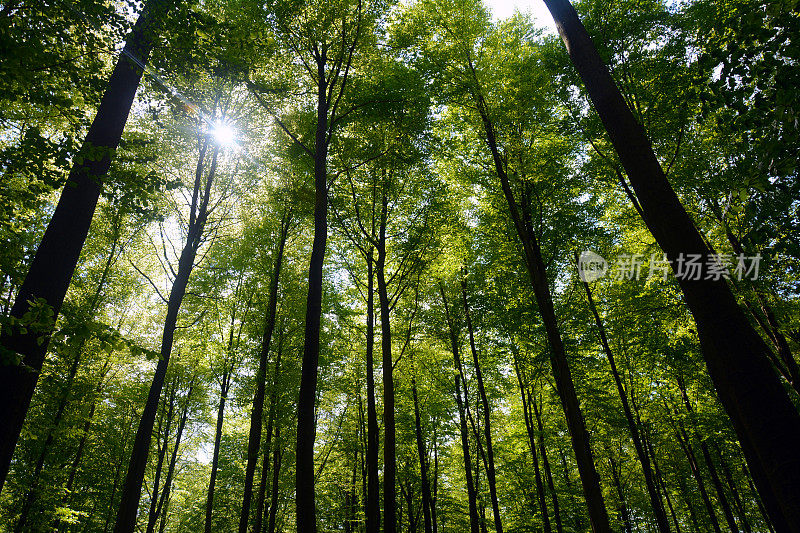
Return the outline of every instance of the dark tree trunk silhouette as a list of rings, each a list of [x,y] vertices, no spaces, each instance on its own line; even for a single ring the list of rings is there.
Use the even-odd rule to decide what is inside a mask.
[[[147,533],[153,533],[159,516],[161,516],[161,525],[160,529],[163,530],[166,514],[166,508],[168,504],[174,472],[176,467],[179,449],[184,429],[188,419],[189,408],[193,390],[195,377],[192,377],[189,383],[187,391],[184,397],[184,406],[179,418],[178,427],[176,433],[175,440],[167,470],[167,473],[158,503],[154,510],[152,506],[150,515],[148,517]],[[154,489],[153,496],[155,502],[157,492]],[[165,451],[167,443],[165,439]]]
[[[543,461],[543,465],[548,488],[553,500],[553,512],[556,525],[556,529],[557,533],[563,533],[563,527],[558,497],[555,487],[548,457],[546,452],[545,439],[545,434],[540,411],[534,398],[532,404],[534,414],[537,424],[539,439],[539,447],[541,456]]]
[[[276,420],[278,404],[278,389],[284,338],[283,331],[280,331],[276,353],[274,369],[267,422],[267,429],[264,447],[261,476],[257,501],[255,520],[253,530],[256,533],[260,533],[263,529],[262,524],[265,513],[266,491],[269,479],[270,462],[273,445],[273,436]]]
[[[169,386],[168,400],[165,399],[162,405],[162,411],[159,419],[156,433],[157,455],[153,484],[153,488],[150,495],[150,503],[148,513],[148,527],[151,521],[155,524],[156,517],[155,517],[159,499],[161,479],[164,463],[169,445],[169,440],[171,436],[171,428],[178,389],[178,378],[176,375]],[[161,432],[162,424],[164,424],[163,444],[161,440]]]
[[[465,411],[465,405],[468,401],[466,392],[462,398],[462,386],[463,374],[460,356],[458,337],[453,318],[450,313],[446,297],[441,283],[439,289],[443,301],[451,344],[451,348],[457,373],[455,377],[455,391],[460,423],[460,432],[469,505],[470,527],[470,533],[479,533],[479,519],[477,505],[477,496],[473,481],[472,463],[469,442],[467,422]]]
[[[380,493],[378,469],[379,449],[379,433],[376,404],[374,370],[374,275],[373,250],[371,246],[366,257],[368,278],[367,289],[366,377],[367,385],[367,448],[366,453],[367,489],[365,515],[366,523],[366,533],[378,533],[380,526]]]
[[[281,453],[280,430],[280,419],[276,423],[273,455],[272,476],[271,499],[268,516],[268,520],[267,533],[275,533],[276,529],[276,522],[278,506],[279,490],[279,484],[281,461],[282,451]]]
[[[463,303],[468,331],[470,346],[474,364],[481,404],[483,408],[484,420],[483,426],[486,445],[486,454],[488,462],[487,469],[487,480],[489,484],[490,496],[492,503],[493,516],[495,527],[497,533],[502,533],[503,529],[496,486],[496,474],[493,447],[491,435],[490,411],[489,404],[485,389],[484,382],[474,338],[474,334],[469,306],[467,296],[466,280],[462,280],[461,285],[462,289]]]
[[[206,136],[197,164],[187,237],[179,259],[178,268],[169,296],[159,359],[136,435],[123,488],[122,495],[114,531],[118,533],[132,533],[135,527],[142,485],[150,447],[151,438],[157,407],[163,386],[172,350],[178,315],[188,284],[198,250],[203,242],[205,226],[208,214],[210,195],[217,167],[218,148],[214,148],[211,163],[203,186],[204,158],[210,139]]]
[[[529,447],[534,468],[537,497],[543,522],[543,529],[545,533],[549,533],[552,531],[539,464],[539,460],[535,435],[535,431],[531,417],[531,410],[529,404],[533,401],[523,378],[516,350],[514,353],[514,367],[521,395],[524,420],[529,443]]]
[[[551,295],[545,266],[538,240],[532,227],[523,217],[510,185],[505,163],[497,142],[494,125],[491,120],[488,105],[483,95],[470,57],[469,64],[475,85],[474,96],[476,107],[482,121],[486,143],[492,155],[495,170],[508,206],[510,216],[522,245],[525,262],[535,295],[536,302],[546,330],[549,347],[551,365],[557,391],[563,408],[577,463],[584,495],[594,533],[605,533],[611,530],[598,475],[592,454],[591,445],[572,378]]]
[[[306,310],[304,344],[297,414],[296,459],[296,520],[298,533],[317,533],[315,493],[314,444],[316,432],[316,405],[322,294],[323,265],[327,240],[328,225],[327,220],[328,198],[327,180],[328,118],[329,101],[327,97],[326,52],[325,48],[316,55],[317,73],[317,119],[313,157],[314,161],[315,202],[314,207],[314,235],[309,266],[309,277]]]
[[[142,67],[148,61],[163,14],[174,4],[174,0],[148,0],[126,40],[126,44],[116,64],[79,154],[75,159],[67,182],[45,233],[16,296],[10,315],[20,320],[31,308],[29,302],[42,298],[53,311],[52,320],[57,318],[88,233],[102,186],[102,182],[121,137],[143,72]],[[21,354],[22,365],[5,365],[0,367],[0,405],[6,406],[0,411],[0,491],[5,483],[14,450],[46,355],[50,331],[34,331],[33,327],[24,334],[20,331],[0,337],[1,348]]]
[[[590,309],[594,318],[602,348],[608,360],[619,397],[622,403],[624,413],[634,445],[635,450],[644,474],[645,482],[658,529],[662,533],[669,533],[670,530],[666,513],[656,485],[648,456],[644,448],[640,434],[628,401],[628,396],[617,368],[613,352],[610,346],[604,325],[596,308],[589,282],[583,281],[583,283]]]
[[[418,397],[416,378],[416,371],[414,367],[411,380],[412,396],[414,405],[415,427],[415,436],[420,466],[422,509],[425,529],[425,533],[433,533],[430,504],[431,500],[430,485],[428,477],[428,457],[422,430]]]
[[[738,514],[742,525],[742,529],[747,533],[751,533],[752,529],[748,520],[745,508],[742,501],[738,490],[731,472],[718,446],[714,443],[711,443],[719,460],[723,473],[724,477],[729,488]]]
[[[382,196],[377,247],[378,257],[376,263],[376,274],[380,307],[381,325],[381,341],[383,384],[384,438],[384,532],[389,533],[395,533],[397,527],[396,506],[396,441],[395,418],[395,399],[393,369],[394,363],[392,355],[390,312],[391,311],[385,271],[386,265],[386,226],[387,220],[388,198],[385,191]]]
[[[619,511],[626,533],[633,533],[631,519],[622,485],[617,471],[618,467],[613,458],[613,454],[609,449],[608,455],[612,480],[618,495],[619,503],[620,504]]]
[[[722,405],[730,417],[756,484],[774,524],[779,530],[800,531],[800,493],[797,489],[797,481],[800,477],[800,414],[794,407],[769,361],[770,350],[748,321],[724,279],[689,280],[684,277],[678,280],[695,321],[706,364]],[[676,259],[687,254],[699,254],[704,257],[711,253],[668,181],[655,155],[647,135],[630,110],[569,0],[545,0],[574,65],[585,85],[593,105],[605,127],[626,172],[641,208],[643,220],[676,269]]]
[[[220,381],[220,397],[218,406],[212,462],[206,501],[205,511],[204,532],[211,533],[212,525],[213,505],[217,474],[219,465],[219,458],[224,418],[225,407],[229,390],[232,373],[230,367],[226,366]]]
[[[288,209],[282,216],[278,247],[275,254],[272,277],[270,284],[268,306],[266,311],[265,324],[256,376],[256,390],[254,396],[250,420],[243,500],[239,523],[239,533],[247,533],[249,523],[253,484],[255,471],[261,446],[261,437],[263,422],[263,413],[265,394],[268,357],[276,320],[279,280],[284,254],[285,245],[291,223],[291,213]]]

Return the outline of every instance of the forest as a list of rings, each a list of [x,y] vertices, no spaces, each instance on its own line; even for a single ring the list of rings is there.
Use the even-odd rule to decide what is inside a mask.
[[[479,0],[0,0],[0,532],[250,533],[800,532],[800,0],[539,0],[551,17],[546,28],[529,12],[499,18]]]

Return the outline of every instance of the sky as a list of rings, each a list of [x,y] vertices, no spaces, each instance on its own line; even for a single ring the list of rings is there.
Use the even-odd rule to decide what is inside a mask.
[[[536,25],[552,33],[556,32],[552,19],[543,1],[544,0],[484,0],[484,2],[491,10],[496,19],[503,19],[510,16],[517,10],[530,13],[533,17]]]

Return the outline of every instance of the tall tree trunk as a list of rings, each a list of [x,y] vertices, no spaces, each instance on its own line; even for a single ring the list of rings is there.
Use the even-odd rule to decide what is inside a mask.
[[[195,377],[191,377],[187,392],[184,398],[184,404],[182,412],[180,415],[178,427],[176,432],[175,443],[172,452],[161,496],[158,500],[158,504],[153,513],[151,505],[151,513],[148,518],[147,533],[154,533],[156,522],[160,515],[165,512],[166,505],[169,500],[169,496],[173,477],[177,462],[178,453],[184,429],[188,419],[189,406],[194,386]],[[154,489],[153,497],[155,501],[156,493]],[[162,515],[162,530],[163,528],[164,518]]]
[[[432,490],[431,505],[431,513],[433,533],[438,533],[438,515],[437,511],[438,493],[438,474],[439,470],[438,451],[438,444],[436,426],[434,426],[433,436],[434,450],[433,449],[434,457],[434,462]]]
[[[90,227],[104,178],[121,137],[143,72],[142,68],[147,62],[165,13],[173,6],[175,0],[148,0],[127,38],[126,44],[116,64],[79,154],[75,157],[69,177],[49,224],[16,297],[10,316],[20,319],[31,309],[29,301],[43,299],[51,308],[53,322],[57,318]],[[20,331],[0,337],[1,347],[22,355],[22,364],[0,366],[0,404],[5,406],[0,412],[0,491],[7,476],[13,454],[46,354],[50,331],[34,331],[32,327],[25,335]]]
[[[545,434],[540,411],[534,398],[532,403],[533,407],[533,411],[537,422],[538,433],[539,437],[539,447],[542,458],[548,489],[552,497],[553,503],[553,512],[556,525],[556,529],[557,533],[563,533],[563,527],[557,493],[555,487],[548,457],[546,452],[545,439]]]
[[[265,319],[265,324],[260,353],[258,369],[256,375],[256,390],[254,396],[250,420],[243,499],[238,529],[239,533],[247,533],[250,516],[250,510],[254,476],[261,444],[261,434],[263,423],[263,412],[266,382],[266,372],[270,347],[276,319],[279,280],[283,259],[285,246],[291,221],[291,212],[287,209],[282,216],[281,227],[270,286],[268,306]]]
[[[544,490],[539,466],[539,462],[535,437],[535,432],[531,418],[531,410],[529,405],[532,400],[531,396],[523,379],[521,370],[516,351],[514,352],[514,367],[521,395],[524,420],[528,437],[531,456],[534,466],[535,479],[537,495],[538,500],[543,522],[543,529],[545,533],[551,533],[552,530],[550,522]]]
[[[227,397],[229,391],[231,375],[230,367],[226,367],[223,373],[220,383],[220,397],[218,407],[212,463],[207,494],[205,510],[204,533],[211,533],[212,527],[213,504],[217,473],[218,472],[221,441],[224,419],[224,414]]]
[[[558,394],[561,401],[578,467],[585,500],[588,508],[593,533],[606,533],[611,531],[609,521],[591,448],[591,444],[573,382],[554,307],[539,243],[534,231],[524,220],[511,188],[504,161],[497,144],[494,126],[491,120],[488,106],[481,91],[474,68],[470,59],[470,67],[476,85],[475,90],[476,105],[484,127],[485,140],[492,154],[495,170],[508,206],[510,215],[523,248],[523,254],[539,311],[544,324],[550,349],[550,360]]]
[[[583,281],[583,283],[590,309],[593,315],[601,344],[609,363],[618,394],[622,403],[623,410],[639,461],[644,475],[646,486],[658,529],[662,533],[669,533],[670,530],[667,517],[653,477],[653,474],[648,456],[643,446],[640,434],[628,401],[628,397],[617,368],[613,352],[610,346],[604,325],[596,308],[589,282]]]
[[[315,136],[314,161],[315,202],[314,211],[314,235],[310,260],[303,355],[297,413],[296,460],[296,523],[298,533],[317,533],[315,495],[314,443],[316,432],[315,406],[316,402],[321,312],[323,265],[327,240],[328,225],[327,220],[328,197],[327,184],[328,116],[327,83],[325,66],[327,59],[325,49],[316,57],[317,71],[317,120]]]
[[[167,451],[171,434],[171,427],[177,394],[178,384],[178,377],[174,376],[169,391],[169,400],[164,402],[168,405],[166,414],[164,414],[163,407],[156,434],[157,448],[158,454],[156,463],[155,472],[148,513],[148,525],[155,522],[160,490],[160,482],[163,470],[163,466]],[[161,442],[161,428],[162,420],[165,420],[165,426],[163,436],[163,446]]]
[[[276,529],[276,520],[278,507],[279,487],[279,480],[281,463],[280,432],[280,419],[276,423],[275,432],[272,473],[272,478],[271,499],[269,511],[267,533],[275,533]]]
[[[375,393],[374,364],[374,279],[373,250],[371,246],[366,258],[368,279],[367,290],[367,318],[366,351],[367,410],[367,445],[366,458],[367,480],[367,491],[365,512],[366,526],[366,533],[378,533],[380,526],[380,492],[378,471],[379,449],[379,433]]]
[[[731,419],[757,486],[774,524],[779,530],[800,531],[800,493],[797,489],[797,481],[800,477],[800,415],[790,400],[769,361],[769,349],[748,321],[724,279],[689,280],[684,277],[678,280],[695,321],[708,370],[721,402]],[[704,258],[711,252],[667,180],[643,128],[635,119],[572,6],[568,0],[545,0],[572,60],[606,129],[640,203],[644,221],[676,269],[675,261],[686,254],[699,254]]]
[[[395,533],[397,527],[396,508],[396,441],[395,418],[395,400],[393,370],[394,363],[392,355],[390,313],[390,305],[385,272],[386,264],[386,226],[387,220],[388,198],[384,188],[381,201],[381,210],[377,251],[376,273],[380,306],[383,385],[384,436],[384,533]]]
[[[755,487],[754,487],[752,479],[745,465],[743,468],[743,473],[748,483],[749,488],[753,498],[756,502],[760,513],[763,519],[765,524],[771,533],[775,533],[775,529],[774,529],[761,499]]]
[[[700,445],[701,451],[717,495],[719,504],[723,511],[723,514],[730,530],[735,533],[739,531],[737,526],[731,509],[715,466],[711,458],[707,443],[701,436],[694,422],[694,411],[688,396],[684,381],[680,376],[677,376],[677,383],[686,409],[690,417],[694,434]]]
[[[477,505],[477,497],[473,481],[470,447],[469,445],[467,421],[465,413],[465,401],[461,395],[461,381],[463,375],[459,349],[458,336],[449,309],[446,297],[441,283],[439,287],[445,310],[454,361],[457,372],[455,378],[455,388],[456,398],[459,415],[461,440],[469,505],[470,527],[470,533],[479,533],[479,519]],[[465,393],[464,398],[468,398]]]
[[[723,456],[719,447],[714,443],[712,443],[722,468],[724,477],[729,488],[742,525],[742,529],[747,533],[751,533],[752,530],[747,517],[745,508],[741,500],[739,493],[730,470]]]
[[[613,455],[609,449],[608,453],[610,468],[612,476],[612,480],[616,489],[620,504],[619,510],[626,533],[632,533],[632,525],[622,485],[617,472],[617,466],[613,458]]]
[[[681,533],[681,529],[669,495],[665,480],[661,472],[653,445],[648,435],[646,430],[642,428],[641,419],[640,421],[638,410],[636,410],[637,427],[641,429],[644,446],[648,454],[653,466],[654,476],[658,487],[660,487],[663,494],[672,518],[676,533]],[[636,409],[635,402],[634,409]]]
[[[674,422],[675,430],[675,434],[680,446],[686,457],[690,467],[693,476],[698,486],[699,491],[706,508],[710,521],[715,533],[721,533],[721,529],[709,496],[705,487],[705,483],[700,472],[695,455],[688,437],[683,427],[676,426]]]
[[[267,424],[267,432],[264,447],[262,470],[257,501],[255,521],[253,531],[255,533],[261,533],[262,529],[262,523],[265,512],[266,490],[268,481],[269,471],[270,452],[272,448],[273,432],[275,425],[277,407],[277,395],[284,336],[282,331],[280,331],[275,361],[275,368],[272,381],[272,386]]]
[[[428,475],[428,458],[422,431],[416,379],[416,370],[412,357],[412,376],[411,380],[412,396],[414,405],[415,427],[415,435],[420,466],[422,509],[425,529],[425,533],[433,533],[432,526],[430,503],[431,497]]]
[[[140,495],[150,447],[150,442],[158,403],[169,363],[180,307],[185,294],[198,250],[201,244],[207,216],[211,190],[217,166],[218,148],[214,148],[211,163],[205,182],[205,188],[201,187],[204,164],[204,156],[210,139],[206,137],[196,169],[193,196],[198,202],[193,201],[186,243],[180,255],[177,274],[172,286],[168,302],[159,360],[137,431],[125,481],[114,531],[116,533],[132,533],[135,527]]]
[[[487,473],[487,480],[489,485],[495,528],[497,533],[503,532],[499,503],[497,495],[496,482],[496,474],[492,441],[491,435],[490,414],[489,404],[485,389],[482,373],[475,343],[470,311],[467,298],[466,281],[464,278],[461,283],[464,309],[469,336],[470,346],[472,353],[479,393],[484,415],[484,436],[486,444],[486,453],[488,462]]]

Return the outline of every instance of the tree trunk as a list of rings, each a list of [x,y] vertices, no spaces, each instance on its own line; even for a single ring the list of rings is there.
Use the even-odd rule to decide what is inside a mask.
[[[707,511],[713,528],[715,533],[721,533],[721,529],[707,491],[705,487],[705,483],[699,470],[695,455],[685,431],[682,427],[675,427],[675,433],[676,437],[687,459],[693,476],[698,486],[698,489]]]
[[[670,529],[664,507],[653,478],[653,474],[648,456],[642,444],[642,440],[631,410],[626,392],[616,365],[615,358],[610,346],[604,325],[596,308],[588,282],[583,281],[588,303],[596,324],[599,337],[601,344],[609,363],[618,394],[622,403],[623,410],[640,464],[644,475],[646,486],[658,529],[662,533],[669,533]],[[576,264],[578,258],[576,254]]]
[[[163,470],[163,464],[166,457],[170,435],[170,431],[172,422],[176,399],[178,384],[176,375],[171,384],[168,406],[166,414],[162,411],[162,415],[159,420],[156,436],[158,455],[156,463],[155,472],[148,513],[148,527],[151,522],[155,524],[160,491],[160,481]],[[161,425],[163,420],[166,420],[163,437],[163,447],[161,441]]]
[[[556,529],[557,533],[563,533],[563,526],[560,512],[560,508],[557,494],[554,483],[550,465],[546,450],[544,435],[545,435],[541,416],[535,397],[532,403],[534,413],[537,423],[539,438],[540,453],[542,457],[543,463],[548,489],[551,494],[553,502],[553,512],[556,524]]]
[[[151,513],[148,518],[147,533],[154,533],[156,522],[158,518],[165,510],[169,497],[173,477],[177,462],[178,453],[184,429],[188,418],[189,406],[194,386],[194,377],[192,377],[189,384],[188,390],[184,398],[184,404],[176,434],[175,441],[167,471],[162,493],[154,513],[151,505]],[[164,516],[162,516],[162,528],[163,530]],[[153,497],[154,501],[156,493],[154,489]],[[165,451],[166,449],[166,439],[165,441]]]
[[[599,479],[592,455],[591,445],[572,378],[552,300],[544,262],[536,235],[523,219],[513,194],[496,138],[494,127],[489,115],[489,110],[478,85],[475,90],[476,105],[484,127],[485,140],[492,154],[496,174],[500,180],[503,193],[508,205],[510,215],[523,248],[523,254],[539,310],[546,330],[550,352],[550,360],[558,394],[563,408],[579,471],[585,500],[588,508],[593,533],[606,533],[611,531]],[[477,77],[470,61],[470,67],[477,85]]]
[[[470,527],[470,533],[479,533],[479,519],[477,507],[477,497],[473,482],[471,458],[468,436],[467,420],[465,413],[465,401],[461,395],[461,381],[463,374],[461,367],[461,362],[457,335],[453,321],[450,315],[446,297],[442,286],[439,287],[443,302],[447,321],[454,361],[457,372],[455,378],[455,391],[460,423],[460,431],[469,505]],[[465,393],[464,398],[468,397]]]
[[[415,425],[415,434],[420,467],[422,505],[425,533],[433,533],[432,526],[430,504],[431,496],[428,475],[427,453],[422,431],[417,389],[415,374],[417,373],[412,360],[412,373],[411,384],[414,407]]]
[[[218,407],[213,454],[212,457],[212,466],[209,481],[205,510],[204,533],[211,533],[212,529],[212,524],[213,504],[216,480],[218,470],[221,441],[223,427],[225,406],[230,386],[230,382],[231,376],[230,367],[226,367],[220,383],[220,397]]]
[[[211,189],[216,171],[218,148],[215,147],[199,207],[193,202],[188,229],[187,239],[179,260],[178,271],[172,286],[168,302],[159,360],[137,431],[125,480],[114,533],[133,533],[135,526],[141,489],[148,458],[151,438],[158,403],[169,363],[180,307],[187,288],[196,255],[201,243],[206,221]],[[197,164],[193,199],[200,197],[204,156],[209,140],[207,137]]]
[[[247,533],[250,516],[250,508],[254,476],[261,444],[261,433],[263,422],[263,412],[266,382],[266,372],[271,341],[276,320],[279,280],[287,237],[291,220],[291,214],[287,209],[282,216],[278,248],[276,252],[270,288],[268,306],[266,313],[265,326],[261,346],[258,369],[256,375],[256,386],[250,420],[250,426],[248,442],[243,499],[238,529],[239,533]]]
[[[740,441],[748,464],[773,522],[779,530],[800,531],[800,493],[797,489],[797,481],[800,477],[800,415],[788,397],[768,358],[769,348],[749,323],[724,279],[689,280],[681,278],[679,283],[695,320],[706,364],[722,404],[730,417]],[[545,0],[572,60],[606,129],[631,183],[642,209],[643,219],[658,243],[673,263],[686,254],[698,254],[705,258],[710,251],[665,176],[645,132],[630,110],[569,1],[565,0]]]
[[[276,521],[278,505],[279,489],[279,479],[281,462],[280,435],[280,420],[278,420],[275,429],[275,438],[273,455],[272,478],[271,498],[268,521],[267,533],[275,533],[276,529]]]
[[[751,533],[752,530],[746,515],[746,511],[741,499],[732,475],[717,444],[712,443],[712,445],[720,462],[726,482],[731,492],[735,506],[739,515],[743,530],[747,533]]]
[[[382,198],[377,251],[376,273],[380,306],[383,383],[384,439],[384,533],[395,533],[397,527],[396,508],[396,441],[395,418],[395,401],[393,371],[394,362],[392,357],[390,311],[390,304],[385,273],[386,261],[386,229],[388,200],[385,189]]]
[[[620,504],[619,510],[626,533],[632,533],[632,526],[630,516],[626,502],[626,500],[619,476],[617,472],[617,466],[613,458],[613,455],[609,449],[608,454],[609,460],[613,483],[616,489]]]
[[[497,533],[503,532],[500,510],[496,487],[496,474],[490,424],[490,411],[488,399],[486,393],[481,369],[474,338],[474,334],[468,301],[467,299],[466,280],[462,280],[461,285],[462,289],[463,303],[468,331],[471,351],[472,353],[479,393],[484,415],[484,436],[486,444],[486,453],[488,462],[487,473],[487,480],[489,485],[495,528]]]
[[[304,344],[297,414],[296,461],[296,520],[298,533],[317,533],[315,495],[314,443],[316,432],[315,405],[316,401],[321,313],[323,266],[327,237],[327,218],[328,196],[327,188],[328,114],[327,86],[325,66],[326,58],[324,54],[317,59],[317,118],[314,157],[315,196],[314,217],[314,235],[309,270],[309,282],[307,299]]]
[[[379,431],[377,419],[374,372],[374,287],[373,254],[371,246],[366,258],[368,278],[367,295],[366,371],[367,389],[367,449],[366,453],[367,487],[366,505],[365,509],[366,533],[378,533],[380,526],[380,508],[379,465]]]
[[[266,489],[269,473],[270,452],[273,445],[273,432],[275,425],[277,407],[277,394],[283,345],[283,333],[282,330],[279,334],[278,348],[276,352],[275,367],[272,383],[272,388],[270,398],[269,411],[267,423],[267,431],[264,448],[262,470],[257,501],[255,522],[253,530],[254,533],[261,533],[262,529],[262,523],[265,512]]]
[[[545,533],[551,533],[552,530],[549,518],[547,506],[539,465],[536,441],[535,440],[535,432],[531,418],[531,410],[529,405],[532,400],[523,379],[516,351],[514,354],[514,367],[521,395],[524,420],[528,437],[534,469],[537,494],[540,510],[543,522],[543,529]]]
[[[127,38],[125,47],[113,70],[107,87],[79,154],[75,159],[66,185],[16,298],[10,316],[20,319],[30,310],[29,300],[42,299],[52,308],[54,322],[57,318],[89,229],[102,186],[102,182],[121,137],[143,72],[142,68],[148,60],[164,13],[174,4],[174,0],[148,0]],[[0,491],[8,473],[12,457],[44,360],[48,345],[49,331],[30,331],[23,335],[20,331],[0,337],[1,348],[21,354],[22,365],[0,367],[0,405],[7,406],[0,411]],[[40,336],[45,342],[38,343]]]

